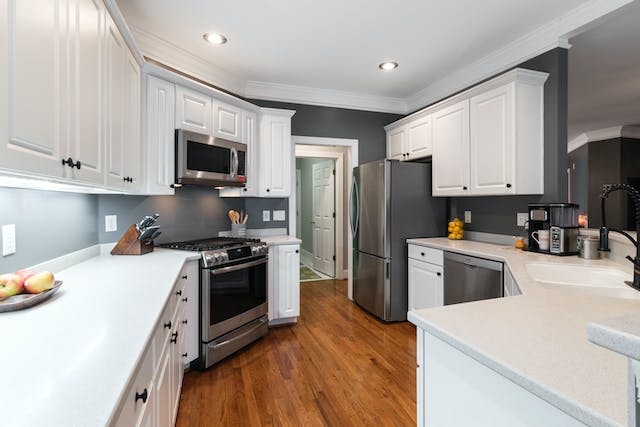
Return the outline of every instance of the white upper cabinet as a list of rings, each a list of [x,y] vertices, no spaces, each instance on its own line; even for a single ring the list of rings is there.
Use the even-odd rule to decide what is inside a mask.
[[[125,97],[125,146],[124,155],[126,180],[125,189],[129,192],[138,192],[141,186],[141,158],[140,123],[141,119],[140,114],[140,70],[136,61],[128,49],[126,49],[125,72],[125,82],[126,86]]]
[[[126,57],[124,53],[126,46],[114,23],[107,19],[106,38],[106,89],[107,111],[106,146],[107,186],[117,188],[124,187],[125,169],[124,159],[125,139],[125,112],[124,108],[126,95],[125,70]]]
[[[405,146],[406,128],[403,126],[387,132],[387,158],[393,160],[405,160],[406,155],[405,150]]]
[[[469,177],[469,101],[465,99],[433,113],[433,192],[433,196],[448,195],[468,195]]]
[[[213,115],[212,110],[212,98],[202,93],[178,86],[176,89],[176,121],[176,128],[179,128],[208,135],[213,135],[212,120]]]
[[[260,174],[258,195],[262,197],[290,197],[292,190],[292,173],[295,156],[291,140],[291,118],[295,112],[287,110],[268,109],[264,108],[260,118],[260,146],[259,150]]]
[[[66,25],[65,16],[57,12],[64,7],[62,0],[8,0],[0,3],[0,56],[0,117],[0,167],[14,171],[63,178],[68,169],[60,161],[67,157],[66,138],[67,107],[65,94],[67,90],[65,74],[66,36]]]
[[[242,110],[241,109],[226,103],[214,99],[213,107],[214,115],[213,121],[214,125],[214,131],[213,136],[222,138],[238,142],[242,142],[243,136]]]
[[[432,115],[426,115],[408,123],[406,126],[407,132],[406,155],[406,160],[412,160],[426,157],[432,155]]]
[[[432,118],[430,114],[421,114],[412,118],[408,121],[403,120],[399,123],[395,123],[385,127],[387,134],[387,158],[393,160],[399,160],[403,161],[424,158],[432,155]]]
[[[512,194],[514,190],[512,183],[513,179],[515,139],[514,104],[514,84],[512,83],[470,98],[471,120],[470,167],[470,190],[472,194],[480,195],[485,194]]]
[[[175,86],[171,83],[165,81],[153,76],[147,76],[146,81],[145,129],[144,150],[146,160],[143,164],[146,168],[146,177],[147,187],[145,192],[149,194],[174,194],[174,190],[170,186],[174,181],[175,133]]]

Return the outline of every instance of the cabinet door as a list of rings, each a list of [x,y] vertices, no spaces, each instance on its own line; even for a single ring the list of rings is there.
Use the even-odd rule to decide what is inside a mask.
[[[266,115],[262,117],[261,134],[260,169],[260,195],[264,197],[291,197],[292,165],[294,157],[291,142],[291,118],[282,116],[272,115]]]
[[[65,58],[67,44],[65,39],[66,15],[61,12],[65,6],[61,0],[9,0],[0,3],[0,69],[0,167],[7,169],[54,177],[64,177],[69,167],[62,166],[61,159],[68,157],[66,145],[67,136],[64,132],[66,99]]]
[[[105,124],[103,76],[103,53],[105,17],[105,11],[101,1],[95,0],[71,0],[70,5],[70,24],[69,31],[71,75],[70,100],[70,114],[71,129],[69,153],[73,160],[81,162],[81,169],[69,168],[74,180],[103,186],[105,181],[104,158],[104,137],[103,128]]]
[[[125,176],[130,180],[125,183],[125,189],[130,192],[137,192],[141,184],[141,165],[140,152],[141,148],[140,139],[140,69],[129,49],[125,45],[125,82],[126,86],[124,111],[125,109],[125,143],[124,152]]]
[[[126,56],[124,52],[127,48],[116,27],[111,19],[107,19],[106,32],[106,85],[107,117],[106,136],[107,186],[115,188],[124,188],[125,166],[125,161],[124,157],[125,147],[125,104],[127,85],[125,79]]]
[[[171,367],[170,347],[165,347],[165,350],[161,357],[159,367],[156,373],[156,381],[155,379],[156,389],[155,402],[157,415],[156,424],[159,427],[169,427],[173,426],[172,411],[173,407],[172,402]]]
[[[432,155],[432,115],[427,115],[409,123],[407,126],[407,140],[406,147],[407,155],[406,159],[411,160],[426,157]]]
[[[238,142],[242,142],[242,110],[229,104],[220,101],[214,100],[213,104],[214,118],[213,116],[214,130],[214,136]]]
[[[408,273],[409,293],[409,310],[416,310],[424,308],[438,307],[444,305],[443,287],[443,267],[419,261],[410,258],[408,262],[409,269]]]
[[[406,155],[405,146],[405,140],[406,132],[404,126],[392,130],[387,133],[387,158],[394,160],[405,160]]]
[[[443,196],[467,195],[469,184],[469,101],[465,100],[433,113],[433,196]]]
[[[268,276],[267,289],[268,311],[268,320],[271,321],[279,318],[278,299],[277,291],[278,289],[277,282],[279,273],[278,268],[278,258],[279,252],[277,246],[269,246],[268,265],[267,272]]]
[[[192,90],[177,86],[176,89],[176,127],[204,134],[213,135],[212,122],[212,99],[208,96]]]
[[[471,138],[470,149],[470,194],[475,195],[491,194],[496,195],[514,193],[513,185],[515,137],[514,84],[512,83],[472,97],[470,103]]]
[[[175,151],[174,144],[175,138],[174,134],[175,106],[175,86],[171,83],[162,80],[152,76],[147,76],[146,123],[146,153],[148,172],[146,177],[147,181],[147,189],[150,194],[174,194],[174,190],[169,187],[174,181],[174,161]]]
[[[278,279],[276,284],[277,288],[278,302],[278,317],[285,318],[296,317],[300,315],[300,283],[299,279],[300,265],[299,245],[285,245],[278,247]]]
[[[243,129],[243,141],[247,146],[246,169],[246,184],[244,188],[230,187],[224,188],[220,190],[220,197],[254,197],[258,195],[260,175],[259,166],[259,146],[257,136],[257,117],[255,113],[246,111],[242,113]]]

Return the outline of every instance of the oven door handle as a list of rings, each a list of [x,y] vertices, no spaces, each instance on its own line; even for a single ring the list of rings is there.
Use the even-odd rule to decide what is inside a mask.
[[[218,275],[227,273],[259,265],[268,263],[268,258],[258,260],[254,261],[237,265],[215,269],[211,269],[211,275]]]

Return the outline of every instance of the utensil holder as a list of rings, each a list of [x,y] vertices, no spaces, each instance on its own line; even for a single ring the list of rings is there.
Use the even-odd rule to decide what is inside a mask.
[[[138,240],[140,233],[135,224],[132,224],[123,235],[115,246],[111,251],[111,255],[142,255],[153,251],[153,240],[149,239],[144,241]]]
[[[234,237],[245,237],[246,235],[246,224],[231,224],[231,236]]]

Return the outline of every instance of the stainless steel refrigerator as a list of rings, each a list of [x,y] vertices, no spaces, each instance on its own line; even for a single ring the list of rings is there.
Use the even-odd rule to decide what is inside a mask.
[[[354,241],[353,248],[353,293],[355,302],[370,313],[385,321],[399,321],[406,320],[408,301],[408,267],[406,238],[445,236],[446,229],[446,199],[431,197],[431,163],[422,163],[381,160],[364,164],[354,169],[354,177],[351,191],[349,212]]]

